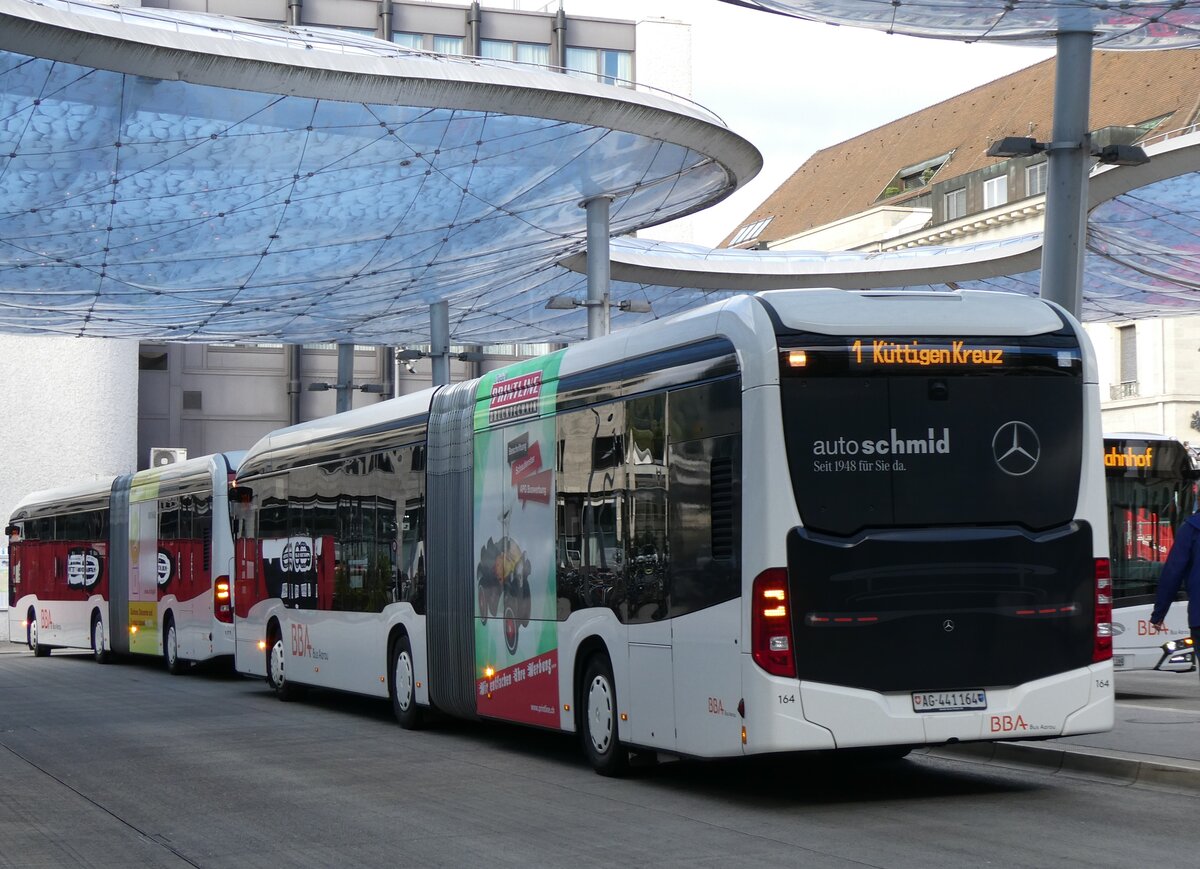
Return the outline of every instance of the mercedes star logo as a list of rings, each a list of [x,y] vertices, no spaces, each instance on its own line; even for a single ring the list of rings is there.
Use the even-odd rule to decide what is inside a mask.
[[[944,632],[953,632],[955,629],[955,625],[954,621],[950,619],[946,619],[942,625]]]
[[[1040,440],[1032,427],[1023,422],[1015,420],[1003,423],[994,435],[992,445],[994,458],[997,465],[1003,472],[1011,476],[1022,476],[1035,469],[1040,457]]]

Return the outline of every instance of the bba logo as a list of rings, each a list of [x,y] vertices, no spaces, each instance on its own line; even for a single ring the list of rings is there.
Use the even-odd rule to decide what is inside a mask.
[[[1010,732],[1025,731],[1029,729],[1027,724],[1021,715],[1014,716],[1006,715],[994,715],[990,717],[990,729],[992,733],[1005,733]]]

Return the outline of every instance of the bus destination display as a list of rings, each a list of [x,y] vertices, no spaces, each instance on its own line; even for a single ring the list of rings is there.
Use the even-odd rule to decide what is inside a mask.
[[[905,374],[940,373],[984,373],[1016,370],[1059,374],[1081,372],[1081,357],[1077,346],[1066,344],[1028,344],[1017,339],[1005,338],[992,342],[939,336],[935,337],[854,337],[838,345],[812,345],[783,349],[782,369],[789,374],[854,374],[863,372]]]

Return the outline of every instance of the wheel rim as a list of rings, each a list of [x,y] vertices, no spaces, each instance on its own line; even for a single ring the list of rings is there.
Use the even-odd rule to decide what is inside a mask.
[[[598,674],[592,681],[588,695],[588,734],[593,747],[599,755],[605,753],[611,745],[614,720],[611,688],[607,680]]]
[[[168,627],[167,636],[167,656],[168,664],[172,667],[176,665],[178,656],[177,637],[175,625],[173,623]]]
[[[407,711],[411,704],[414,685],[413,670],[411,658],[407,649],[400,651],[397,657],[394,676],[396,691],[396,701],[399,708],[403,711]]]
[[[98,620],[93,624],[92,639],[93,652],[97,657],[101,655],[103,651],[103,636],[102,623]]]
[[[38,625],[36,619],[30,621],[29,640],[28,644],[31,650],[36,650],[38,646]]]
[[[284,649],[283,642],[280,638],[275,643],[272,649],[271,656],[271,680],[273,685],[277,688],[282,688],[285,680],[284,673]]]

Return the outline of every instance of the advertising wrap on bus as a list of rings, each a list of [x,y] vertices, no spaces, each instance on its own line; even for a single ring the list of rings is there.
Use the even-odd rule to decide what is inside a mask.
[[[478,388],[475,421],[474,460],[475,472],[474,529],[477,552],[475,630],[477,708],[481,715],[555,728],[559,721],[557,601],[555,566],[555,488],[556,426],[553,412],[561,352],[483,377]]]

